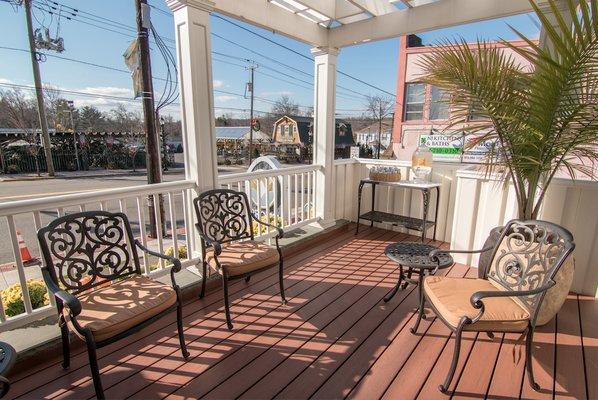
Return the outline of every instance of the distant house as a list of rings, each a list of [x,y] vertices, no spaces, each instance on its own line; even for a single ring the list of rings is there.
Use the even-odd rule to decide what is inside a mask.
[[[286,154],[290,157],[295,156],[300,159],[310,158],[312,153],[313,117],[295,116],[283,116],[274,123],[273,132],[273,143],[278,149],[278,153],[282,155]],[[337,119],[335,125],[335,145],[337,158],[347,152],[350,146],[354,145],[353,134],[351,124],[341,119]]]
[[[378,123],[374,123],[360,130],[355,133],[355,139],[358,144],[372,146],[377,146],[378,140],[379,127]],[[387,148],[390,144],[392,136],[392,128],[391,123],[384,121],[382,125],[382,129],[380,141],[383,147],[383,148]]]

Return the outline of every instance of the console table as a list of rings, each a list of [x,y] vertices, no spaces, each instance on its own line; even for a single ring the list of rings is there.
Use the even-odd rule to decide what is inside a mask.
[[[356,235],[359,230],[359,222],[361,219],[370,221],[370,226],[373,226],[374,222],[385,223],[389,223],[396,226],[402,226],[408,229],[422,232],[421,239],[423,243],[427,229],[433,227],[433,240],[436,240],[436,228],[437,222],[440,191],[440,184],[429,182],[420,183],[412,181],[402,181],[394,182],[376,181],[369,179],[364,179],[360,181],[358,191],[358,209]],[[387,186],[421,191],[422,195],[423,214],[421,218],[396,214],[380,211],[376,211],[375,204],[376,186]],[[361,214],[361,204],[363,187],[367,184],[372,185],[371,207],[371,211]],[[436,202],[434,221],[428,220],[428,215],[431,193],[434,188],[436,192],[435,200]]]

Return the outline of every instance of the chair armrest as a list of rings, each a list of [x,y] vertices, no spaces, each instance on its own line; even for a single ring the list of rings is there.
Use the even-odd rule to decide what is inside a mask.
[[[252,213],[250,213],[252,219],[259,223],[259,224],[273,228],[277,230],[277,238],[283,238],[284,234],[284,233],[283,229],[273,224],[272,224],[262,221],[258,218]]]
[[[490,246],[481,249],[475,250],[467,250],[445,249],[447,250],[441,249],[437,249],[433,250],[429,253],[429,257],[434,261],[438,261],[438,254],[446,254],[450,253],[457,254],[471,254],[480,253],[491,250],[495,247],[494,246]]]
[[[172,269],[175,272],[179,272],[181,269],[181,262],[177,258],[170,256],[154,251],[151,250],[144,246],[136,239],[135,241],[135,245],[141,249],[143,251],[153,256],[161,258],[166,260],[172,263],[173,266]]]
[[[483,304],[482,299],[490,297],[521,297],[539,294],[553,287],[557,283],[551,279],[547,284],[542,286],[535,289],[522,291],[502,291],[498,290],[494,291],[480,291],[476,292],[471,296],[470,301],[473,307],[478,309],[483,308]]]
[[[50,293],[60,300],[63,305],[68,308],[72,317],[75,317],[81,313],[81,304],[78,298],[70,293],[64,290],[60,289],[56,283],[52,280],[48,271],[45,266],[42,270],[42,275],[45,283]]]
[[[222,251],[222,247],[220,243],[208,237],[202,232],[198,223],[195,224],[197,230],[200,237],[207,245],[212,247],[216,256],[220,255]]]

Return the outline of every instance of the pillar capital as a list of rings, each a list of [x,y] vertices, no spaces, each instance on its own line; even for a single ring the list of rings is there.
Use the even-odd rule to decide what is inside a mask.
[[[166,0],[167,6],[174,12],[175,12],[186,7],[189,7],[205,11],[210,12],[214,10],[215,2],[208,0]]]
[[[323,47],[315,47],[311,49],[311,52],[314,57],[326,55],[336,56],[338,55],[340,51],[338,48],[325,46],[327,47],[321,46]]]

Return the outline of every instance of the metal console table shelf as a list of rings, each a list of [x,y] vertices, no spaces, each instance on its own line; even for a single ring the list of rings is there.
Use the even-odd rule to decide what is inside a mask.
[[[374,222],[385,223],[389,223],[393,225],[406,227],[405,228],[422,232],[421,239],[423,243],[427,229],[434,227],[433,240],[436,240],[436,231],[440,190],[440,184],[431,182],[419,183],[412,181],[404,181],[392,182],[376,181],[369,179],[364,179],[360,181],[358,192],[358,210],[356,234],[359,232],[359,220],[369,220],[372,227]],[[421,218],[408,216],[380,211],[376,211],[375,205],[376,186],[387,186],[422,191],[423,214]],[[372,187],[371,206],[371,211],[361,214],[361,203],[363,186],[369,183]],[[436,203],[434,221],[428,220],[428,214],[430,202],[430,197],[432,189],[436,189]]]

